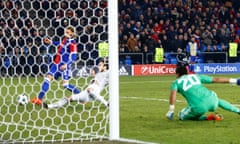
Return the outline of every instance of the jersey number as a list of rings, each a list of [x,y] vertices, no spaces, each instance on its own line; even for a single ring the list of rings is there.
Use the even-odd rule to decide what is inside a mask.
[[[194,85],[196,85],[201,84],[201,83],[197,76],[195,75],[188,75],[188,76],[181,79],[179,79],[178,83],[183,83],[183,90],[186,91]]]

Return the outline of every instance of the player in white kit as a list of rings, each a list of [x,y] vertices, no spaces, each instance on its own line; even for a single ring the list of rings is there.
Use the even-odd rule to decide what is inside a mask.
[[[58,108],[63,106],[69,102],[77,101],[82,103],[85,104],[90,101],[92,101],[96,100],[102,103],[107,107],[109,106],[108,102],[104,99],[104,97],[100,95],[101,92],[109,82],[109,73],[107,61],[106,63],[102,58],[99,62],[98,67],[98,72],[93,74],[94,76],[94,78],[90,83],[86,89],[78,94],[75,94],[67,98],[64,98],[55,103],[49,104],[43,103],[43,107],[51,109],[52,108]]]

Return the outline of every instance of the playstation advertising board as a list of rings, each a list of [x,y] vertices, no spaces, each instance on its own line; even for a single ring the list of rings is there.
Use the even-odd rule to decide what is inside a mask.
[[[194,67],[194,72],[198,74],[231,74],[240,73],[240,64],[238,63],[212,63],[210,64],[195,64]]]

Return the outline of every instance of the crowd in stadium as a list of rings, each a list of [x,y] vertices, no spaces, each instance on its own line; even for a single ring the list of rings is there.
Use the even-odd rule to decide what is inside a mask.
[[[199,52],[213,52],[226,51],[228,47],[228,42],[235,42],[240,43],[240,9],[239,2],[235,1],[221,0],[144,0],[140,1],[128,0],[119,0],[119,11],[120,51],[121,53],[130,52],[154,53],[156,47],[163,47],[165,52],[177,52],[178,47],[185,51],[189,41],[193,38],[197,44]],[[205,57],[205,59],[209,59],[209,57]],[[217,60],[212,62],[218,62]]]
[[[236,0],[143,0],[119,0],[119,50],[120,54],[129,53],[142,53],[145,57],[144,63],[154,63],[153,57],[156,47],[162,47],[166,53],[176,53],[178,48],[182,48],[183,52],[187,52],[186,48],[191,39],[197,43],[197,48],[198,52],[210,52],[216,57],[219,53],[215,52],[223,52],[227,51],[229,42],[233,42],[240,43],[240,3]],[[106,13],[107,1],[103,0],[100,3],[94,0],[90,2],[82,1],[81,2],[75,1],[68,2],[66,1],[59,2],[55,1],[36,1],[32,2],[24,1],[8,1],[0,1],[0,53],[2,57],[5,56],[0,62],[7,67],[11,64],[17,64],[15,57],[22,57],[20,61],[22,65],[26,64],[36,66],[43,62],[42,55],[46,51],[46,47],[43,43],[43,38],[48,36],[56,40],[60,39],[64,33],[63,28],[69,25],[76,27],[77,33],[81,37],[78,37],[78,47],[81,53],[81,58],[91,60],[91,56],[97,57],[97,50],[93,44],[99,40],[107,40],[107,25],[107,20]],[[209,57],[204,57],[204,62],[222,62],[221,60],[215,59],[211,59],[212,55]],[[55,53],[55,48],[47,48],[50,53]],[[149,53],[153,55],[147,57]],[[10,61],[8,58],[13,57]]]

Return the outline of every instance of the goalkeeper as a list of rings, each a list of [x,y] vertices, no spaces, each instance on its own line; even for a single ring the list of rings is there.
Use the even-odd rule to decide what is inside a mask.
[[[69,102],[77,101],[82,103],[85,104],[90,101],[96,100],[102,103],[107,107],[108,107],[108,103],[100,94],[101,92],[108,83],[109,79],[109,76],[108,65],[106,61],[105,63],[103,59],[101,59],[98,64],[98,73],[93,73],[94,77],[95,78],[91,81],[89,86],[83,91],[81,93],[75,94],[67,98],[64,98],[55,103],[51,104],[42,103],[45,108],[58,108],[63,106]]]
[[[41,90],[38,95],[39,96],[34,98],[30,101],[35,104],[40,105],[42,104],[42,100],[45,94],[48,90],[50,85],[50,82],[54,79],[52,78],[58,79],[61,75],[62,77],[62,79],[63,87],[76,94],[81,92],[80,91],[80,90],[73,85],[69,84],[69,82],[68,82],[71,77],[71,66],[73,62],[77,60],[77,49],[76,42],[74,39],[74,28],[72,27],[67,27],[65,31],[65,36],[61,43],[59,42],[53,42],[50,40],[46,38],[44,41],[45,43],[50,44],[59,45],[57,54],[54,59],[54,63],[52,64],[48,73],[42,85]]]
[[[177,67],[176,70],[177,79],[173,82],[171,88],[171,92],[169,102],[170,105],[169,110],[166,115],[168,119],[172,120],[173,119],[174,111],[174,107],[176,99],[176,93],[178,92],[183,95],[187,102],[188,106],[182,109],[179,114],[179,119],[182,120],[220,120],[223,118],[222,115],[217,114],[213,113],[208,115],[207,117],[206,113],[209,112],[215,112],[218,107],[222,108],[228,111],[240,114],[240,109],[236,107],[228,102],[219,98],[215,92],[208,89],[201,84],[204,83],[228,83],[240,85],[240,79],[226,78],[217,78],[204,75],[188,74],[187,75],[187,71],[186,67]]]

